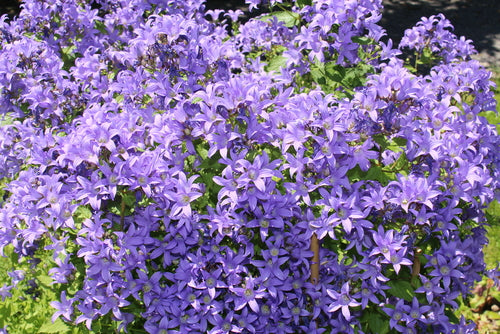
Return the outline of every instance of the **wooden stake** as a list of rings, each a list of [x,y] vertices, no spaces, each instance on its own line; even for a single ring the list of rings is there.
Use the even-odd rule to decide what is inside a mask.
[[[316,284],[319,282],[319,267],[320,263],[319,250],[319,241],[317,237],[316,233],[313,233],[311,237],[311,250],[313,253],[313,255],[310,267],[311,271],[311,278],[310,276],[311,283]]]

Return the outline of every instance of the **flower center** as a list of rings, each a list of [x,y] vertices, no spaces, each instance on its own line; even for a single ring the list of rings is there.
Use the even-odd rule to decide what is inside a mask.
[[[444,266],[440,267],[440,273],[444,275],[448,275],[450,271],[450,268],[447,266]]]
[[[245,297],[249,297],[248,298],[253,296],[253,290],[249,289],[245,289],[244,293]]]
[[[279,255],[279,250],[276,248],[272,248],[270,252],[271,255],[275,257]]]
[[[190,196],[186,194],[187,195],[183,195],[181,199],[181,202],[186,205],[187,204],[189,204],[190,200]]]
[[[208,278],[206,281],[206,285],[209,287],[213,287],[215,284],[215,280],[212,278]]]
[[[222,330],[229,331],[231,328],[231,324],[227,322],[225,322],[222,327],[224,329]]]
[[[268,228],[270,224],[268,220],[264,219],[260,221],[260,226],[263,228]]]

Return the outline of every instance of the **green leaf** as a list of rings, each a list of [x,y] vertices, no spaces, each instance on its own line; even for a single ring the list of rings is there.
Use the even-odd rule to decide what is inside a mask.
[[[385,151],[388,146],[389,146],[389,141],[388,143],[387,137],[382,134],[376,134],[372,136],[372,139],[380,146],[380,150],[381,152]]]
[[[368,317],[367,318],[368,327],[371,333],[384,334],[388,333],[390,328],[389,327],[389,323],[388,321],[383,319],[381,315],[377,313],[370,313]]]
[[[500,320],[500,313],[494,311],[488,310],[483,314],[485,315],[487,319],[494,320]]]
[[[77,221],[81,223],[82,221],[86,219],[90,219],[92,217],[92,213],[90,209],[86,206],[79,206],[75,211],[73,218]]]
[[[374,42],[372,38],[365,36],[354,36],[351,38],[352,42],[362,45],[368,45],[373,43]]]
[[[13,314],[12,309],[12,303],[10,299],[5,299],[0,306],[0,328],[6,327],[4,326],[8,324],[8,318]]]
[[[311,65],[310,68],[310,73],[313,80],[315,82],[322,86],[326,85],[326,78],[324,65],[321,61]]]
[[[198,96],[197,96],[195,97],[191,100],[192,105],[193,104],[195,104],[203,101],[203,98],[202,98]]]
[[[400,173],[403,171],[407,171],[408,165],[408,160],[406,156],[406,153],[403,151],[400,155],[397,161],[395,162],[394,167],[394,171],[396,171]]]
[[[489,214],[494,220],[495,216],[497,220],[500,219],[500,204],[498,201],[494,200],[494,201],[490,203],[490,204],[486,210],[487,214]]]
[[[308,6],[312,5],[312,1],[310,0],[297,0],[296,2],[299,7],[302,8],[306,6]]]
[[[275,17],[279,20],[277,21],[283,22],[287,27],[291,28],[299,24],[300,22],[300,15],[297,13],[290,11],[285,10],[281,11],[273,12],[260,18],[260,20],[267,21]]]
[[[325,66],[325,74],[328,79],[336,83],[342,83],[346,75],[346,70],[343,66],[335,64],[335,62],[327,62]]]
[[[63,67],[65,70],[69,70],[72,66],[74,66],[77,56],[75,52],[76,48],[76,46],[72,45],[68,46],[61,49],[61,58],[63,61]]]
[[[63,322],[59,317],[53,324],[51,320],[49,320],[46,322],[40,327],[38,332],[41,333],[67,333],[70,329],[70,327]]]
[[[413,287],[410,283],[410,282],[402,280],[395,280],[387,282],[387,285],[391,287],[388,291],[388,293],[395,297],[402,298],[407,301],[410,302],[412,301],[414,296],[415,296]]]
[[[460,322],[460,321],[453,311],[448,308],[445,310],[445,314],[449,319],[451,323],[455,323],[455,324]]]
[[[347,172],[347,176],[351,182],[356,182],[362,180],[372,180],[377,181],[381,184],[385,186],[391,181],[396,179],[395,173],[389,172],[384,171],[381,167],[375,166],[371,167],[368,171],[362,171],[358,164],[355,167]]]
[[[269,62],[265,69],[268,72],[280,72],[282,67],[286,67],[287,58],[281,55],[280,55],[273,57]]]
[[[135,206],[136,202],[136,199],[135,192],[133,192],[127,191],[122,194],[122,199],[127,207],[130,207]]]
[[[384,186],[385,186],[391,181],[396,179],[395,174],[391,173],[384,172],[382,168],[378,166],[374,166],[368,170],[366,177],[367,180],[374,180],[379,182]]]
[[[108,33],[105,22],[102,20],[95,20],[94,23],[94,28],[96,29],[103,34],[107,35]]]
[[[392,139],[392,143],[393,142],[397,145],[399,146],[406,147],[407,143],[407,139],[405,138],[400,137],[396,137]]]
[[[114,96],[116,102],[119,103],[123,102],[124,100],[124,96],[121,94],[116,94],[116,96]]]

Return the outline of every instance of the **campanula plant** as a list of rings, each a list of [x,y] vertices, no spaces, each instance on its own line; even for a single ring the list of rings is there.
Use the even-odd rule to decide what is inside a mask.
[[[55,292],[50,295],[54,321],[60,333],[76,328],[106,332],[163,333],[474,333],[475,325],[453,312],[485,273],[494,278],[496,271],[486,271],[482,249],[486,245],[484,208],[499,197],[500,136],[480,113],[496,109],[489,72],[471,57],[475,52],[471,41],[453,34],[453,25],[441,14],[424,19],[407,32],[396,49],[379,24],[382,9],[381,0],[280,2],[247,1],[251,10],[270,5],[271,12],[239,23],[240,11],[206,10],[203,0],[181,1],[25,0],[20,15],[11,21],[0,19],[0,149],[1,153],[0,252],[20,262],[19,268],[13,268],[0,291],[3,300],[15,297],[22,284],[43,295],[47,285],[40,281],[41,273],[49,277]],[[19,333],[23,330],[3,319],[4,332]],[[57,330],[48,323],[32,331]]]

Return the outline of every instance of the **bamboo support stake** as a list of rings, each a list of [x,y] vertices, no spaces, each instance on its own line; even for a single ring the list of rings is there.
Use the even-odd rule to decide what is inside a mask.
[[[319,252],[319,241],[317,237],[316,233],[313,233],[311,237],[311,250],[313,253],[313,255],[310,268],[311,268],[311,278],[310,276],[311,283],[316,284],[319,282],[319,267],[320,263]]]

